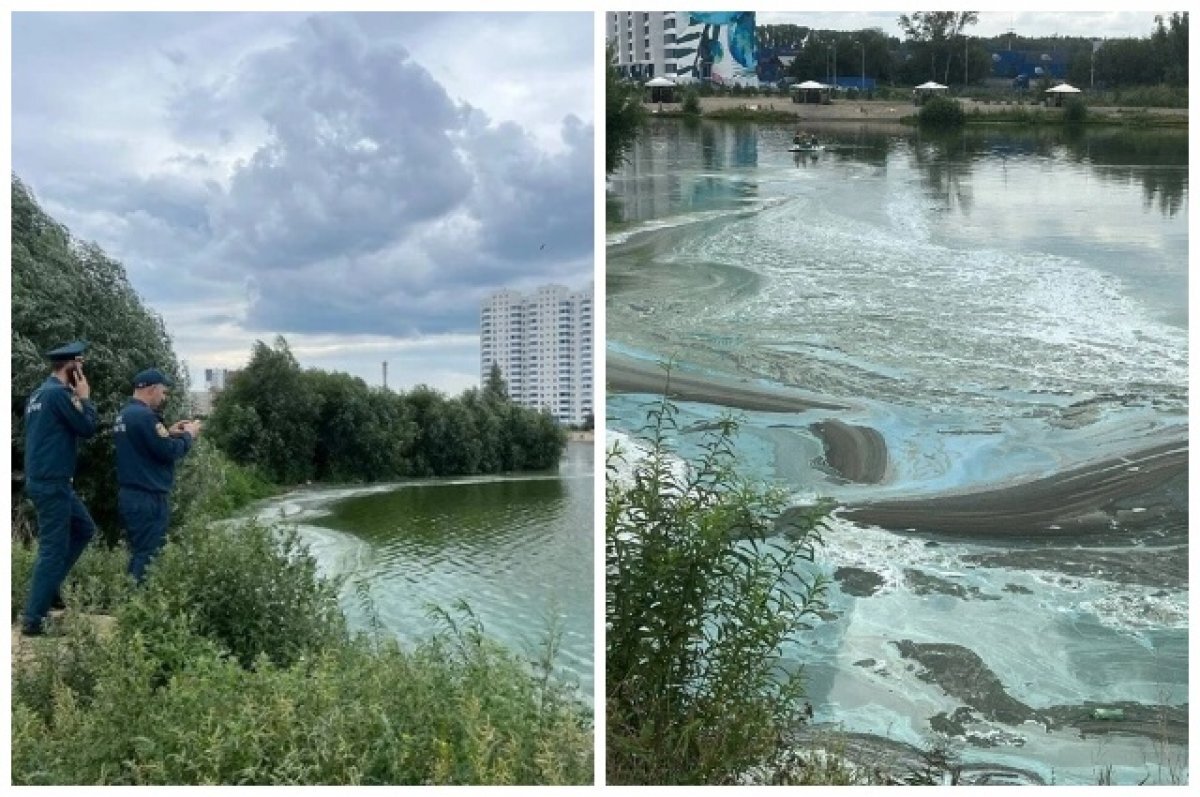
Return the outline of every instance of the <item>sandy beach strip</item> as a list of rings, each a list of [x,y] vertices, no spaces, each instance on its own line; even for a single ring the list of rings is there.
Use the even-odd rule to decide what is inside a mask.
[[[852,506],[842,510],[842,516],[857,523],[874,525],[895,530],[913,530],[960,536],[1045,536],[1087,533],[1109,529],[1116,515],[1115,502],[1145,495],[1168,480],[1188,474],[1188,445],[1186,440],[1153,446],[1126,456],[1107,460],[1020,484],[972,493],[921,499],[889,501]]]
[[[733,377],[701,376],[676,369],[669,374],[669,397],[676,400],[698,402],[750,411],[797,413],[812,409],[845,410],[845,406],[815,401],[795,394],[783,387],[775,388],[738,380]],[[606,358],[607,390],[616,393],[643,393],[661,395],[668,392],[668,375],[658,363],[641,361],[610,353]]]

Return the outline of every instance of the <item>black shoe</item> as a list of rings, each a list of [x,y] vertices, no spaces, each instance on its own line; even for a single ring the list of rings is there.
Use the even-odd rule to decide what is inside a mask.
[[[23,637],[39,637],[45,635],[45,629],[43,625],[38,625],[22,624],[21,633]]]

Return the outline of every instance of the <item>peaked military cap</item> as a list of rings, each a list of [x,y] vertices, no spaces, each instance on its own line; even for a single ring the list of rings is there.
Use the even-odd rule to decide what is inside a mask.
[[[133,384],[134,388],[142,388],[160,384],[170,387],[174,384],[169,376],[156,368],[150,368],[138,373],[133,380]]]
[[[78,357],[82,357],[84,352],[88,345],[85,341],[75,341],[52,350],[45,352],[45,356],[52,361],[65,361],[72,360]]]

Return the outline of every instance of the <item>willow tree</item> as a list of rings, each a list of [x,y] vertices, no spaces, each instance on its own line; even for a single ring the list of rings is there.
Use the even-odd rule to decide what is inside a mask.
[[[110,542],[117,538],[116,483],[111,422],[131,393],[132,375],[152,365],[171,374],[178,387],[166,412],[172,413],[186,391],[186,379],[160,317],[146,306],[129,283],[124,266],[93,243],[76,240],[67,228],[42,211],[28,187],[14,175],[11,184],[12,205],[11,310],[11,470],[18,480],[24,469],[24,406],[29,395],[50,373],[43,352],[75,339],[88,340],[85,369],[101,421],[101,431],[82,446],[75,486]],[[14,500],[14,510],[20,510],[21,502]]]

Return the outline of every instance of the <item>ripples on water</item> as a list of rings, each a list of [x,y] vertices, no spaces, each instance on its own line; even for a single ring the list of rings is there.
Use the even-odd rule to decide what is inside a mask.
[[[301,530],[328,573],[350,575],[343,602],[353,623],[366,622],[358,592],[359,584],[368,587],[375,611],[384,627],[408,642],[418,641],[439,628],[427,615],[430,605],[450,610],[458,600],[466,600],[482,622],[486,633],[518,652],[536,655],[553,622],[560,626],[564,637],[556,665],[580,685],[583,696],[591,699],[593,656],[593,516],[592,445],[572,443],[558,475],[434,480],[376,489],[329,503],[310,496],[308,517],[300,515]]]

